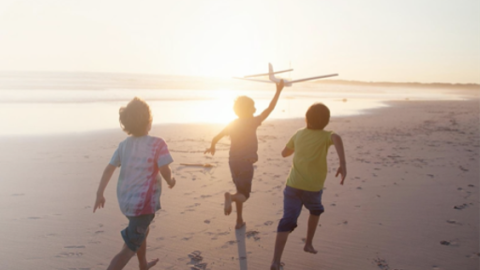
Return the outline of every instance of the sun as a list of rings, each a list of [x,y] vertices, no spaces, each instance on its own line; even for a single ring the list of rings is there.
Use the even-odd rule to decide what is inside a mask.
[[[238,94],[236,91],[229,89],[220,89],[216,90],[212,90],[211,95],[209,100],[205,100],[201,110],[197,111],[200,117],[211,123],[221,123],[226,124],[230,122],[236,118],[233,108],[234,101]]]

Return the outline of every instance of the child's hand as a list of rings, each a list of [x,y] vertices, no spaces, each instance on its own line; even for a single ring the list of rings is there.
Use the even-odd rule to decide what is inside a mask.
[[[284,87],[284,81],[283,79],[278,83],[276,83],[277,91],[278,92],[282,91],[282,90]]]
[[[171,189],[175,186],[176,182],[175,178],[173,176],[167,183],[170,189]]]
[[[344,183],[344,182],[346,175],[346,166],[344,165],[340,165],[335,176],[337,177],[340,173],[341,177],[341,183],[339,184],[343,185]]]
[[[106,201],[103,195],[97,195],[97,196],[94,206],[93,212],[95,212],[97,208],[100,209],[100,208],[104,208],[104,205]]]
[[[204,153],[204,154],[211,153],[213,157],[213,154],[214,156],[216,150],[214,146],[211,147],[206,149]]]

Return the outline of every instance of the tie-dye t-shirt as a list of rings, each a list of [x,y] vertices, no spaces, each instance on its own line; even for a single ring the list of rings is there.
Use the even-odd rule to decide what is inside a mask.
[[[161,179],[158,168],[170,164],[173,160],[169,152],[167,145],[163,139],[146,135],[148,136],[135,137],[131,136],[120,143],[109,163],[114,166],[121,167],[117,187],[117,195],[120,208],[123,214],[127,216],[137,216],[147,214],[154,214],[157,210],[161,209],[160,201],[161,187]]]

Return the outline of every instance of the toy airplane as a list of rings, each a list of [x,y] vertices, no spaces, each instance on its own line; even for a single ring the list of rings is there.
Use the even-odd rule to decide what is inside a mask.
[[[269,73],[268,73],[249,75],[242,77],[235,77],[233,78],[238,79],[252,81],[258,82],[273,83],[278,83],[282,80],[281,78],[276,78],[274,74],[276,74],[293,71],[293,69],[291,69],[273,72],[273,67],[271,63],[269,63]],[[288,80],[284,79],[284,86],[290,86],[294,83],[312,80],[320,79],[329,77],[338,76],[338,74],[327,74],[329,75],[325,75],[313,77],[294,80]],[[258,77],[260,76],[269,76],[269,80],[251,79],[253,77]]]

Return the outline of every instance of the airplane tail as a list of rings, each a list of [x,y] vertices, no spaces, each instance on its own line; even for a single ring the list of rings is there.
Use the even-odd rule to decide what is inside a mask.
[[[273,67],[271,63],[269,63],[269,79],[274,82],[276,82],[276,79],[274,74]]]

